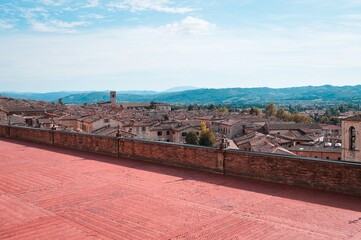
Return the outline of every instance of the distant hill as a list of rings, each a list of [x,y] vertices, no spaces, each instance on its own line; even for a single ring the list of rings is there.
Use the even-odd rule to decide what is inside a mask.
[[[203,89],[189,90],[177,92],[163,92],[141,91],[136,93],[127,91],[117,92],[117,100],[121,102],[137,102],[154,101],[170,103],[189,104],[207,104],[211,103],[222,104],[244,104],[248,105],[257,104],[266,104],[270,102],[288,104],[301,102],[320,103],[348,102],[352,102],[361,104],[361,85],[353,86],[344,86],[340,87],[328,85],[323,86],[312,86],[274,89],[272,88],[235,88],[213,89]],[[35,99],[30,97],[37,97],[36,100],[51,101],[62,97],[64,103],[91,103],[103,101],[109,101],[109,91],[102,91],[100,92],[91,92],[71,93],[66,96],[66,92],[52,93],[48,93],[42,96],[17,93],[18,98]],[[2,92],[0,95],[4,95]]]
[[[191,86],[178,86],[180,87],[176,87],[168,89],[162,92],[164,93],[179,92],[191,90],[194,90],[199,89],[199,88]]]
[[[24,92],[0,92],[0,95],[3,96],[13,98],[30,100],[45,101],[49,102],[53,101],[57,101],[60,98],[62,98],[70,95],[84,93],[88,93],[86,92],[82,92],[78,91],[70,92],[62,91],[60,92],[38,93]]]

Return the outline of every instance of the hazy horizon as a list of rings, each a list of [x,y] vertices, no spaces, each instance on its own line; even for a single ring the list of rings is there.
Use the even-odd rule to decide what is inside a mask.
[[[12,93],[37,93],[42,94],[42,93],[63,92],[99,92],[110,91],[125,92],[150,92],[165,93],[169,90],[173,90],[173,88],[184,87],[182,86],[176,86],[170,88],[161,90],[143,89],[100,89],[102,90],[96,89],[74,90],[66,90],[44,91],[29,91],[7,90],[1,90],[0,88],[0,92],[7,93],[5,92]],[[338,87],[347,87],[360,86],[361,84],[349,85],[336,85],[327,84],[323,85],[304,85],[289,87],[274,88],[270,87],[233,87],[211,88],[206,87],[200,88],[202,87],[188,86],[191,87],[196,87],[193,89],[179,90],[182,91],[192,90],[203,89],[223,89],[242,88],[249,89],[260,88],[281,89],[294,88],[315,87],[329,86]]]
[[[162,91],[177,86],[193,86],[201,88],[235,88],[264,87],[279,88],[314,85],[330,85],[339,86],[361,84],[361,2],[353,0],[305,0],[297,1],[275,0],[266,1],[250,0],[205,1],[137,0],[44,0],[34,1],[20,0],[0,4],[0,91],[39,92],[105,90],[111,89],[122,90],[143,90]]]

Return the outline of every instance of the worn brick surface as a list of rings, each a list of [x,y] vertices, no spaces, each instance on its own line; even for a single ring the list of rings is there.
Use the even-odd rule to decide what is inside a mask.
[[[20,139],[29,141],[42,143],[47,144],[52,144],[52,132],[51,130],[37,129],[32,128],[16,127],[12,126],[10,129],[10,137],[16,139]]]
[[[131,140],[127,139],[120,139],[120,146],[119,150],[121,155],[129,157],[138,159],[154,161],[168,164],[177,165],[181,165],[201,169],[215,171],[222,171],[223,165],[219,158],[218,153],[222,154],[219,150],[208,148],[202,148],[183,145],[162,143],[156,142]]]
[[[174,144],[128,139],[119,139],[94,135],[35,129],[31,128],[0,126],[0,134],[6,134],[6,131],[10,132],[10,138],[19,139],[35,142],[39,142],[52,145],[98,153],[114,156],[118,156],[140,160],[146,160],[171,165],[181,166],[210,171],[269,181],[318,189],[346,193],[354,195],[361,196],[361,163],[356,163],[352,164],[341,162],[324,161],[315,159],[312,160],[299,157],[289,157],[281,155],[277,155],[257,153],[250,153],[239,151],[224,151],[216,149]],[[57,164],[55,160],[52,164]],[[10,131],[5,129],[10,128]]]
[[[54,145],[59,146],[81,150],[99,153],[116,156],[118,155],[118,143],[116,138],[107,137],[90,135],[85,134],[71,133],[58,131],[54,131]]]
[[[8,127],[3,125],[0,125],[0,137],[6,137],[7,135],[7,131]]]
[[[361,239],[361,200],[357,197],[241,178],[203,172],[193,170],[95,154],[5,138],[0,138],[0,239],[231,239]]]
[[[295,158],[284,156],[278,156],[262,154],[239,152],[231,151],[227,151],[225,155],[225,173],[230,174],[270,181],[319,189],[333,191],[342,192],[361,196],[361,164],[351,164],[339,162],[313,160],[309,159]]]

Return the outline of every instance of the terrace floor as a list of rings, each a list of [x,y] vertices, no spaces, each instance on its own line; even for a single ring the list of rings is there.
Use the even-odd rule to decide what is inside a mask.
[[[338,194],[257,181],[126,159],[119,159],[95,154],[19,141],[0,138],[0,239],[230,239],[361,239],[361,198]]]

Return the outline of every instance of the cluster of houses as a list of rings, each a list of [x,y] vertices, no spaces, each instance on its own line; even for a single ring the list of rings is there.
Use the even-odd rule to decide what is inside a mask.
[[[357,115],[343,119],[341,126],[313,123],[305,123],[283,122],[275,117],[255,116],[239,112],[222,112],[215,110],[195,110],[189,111],[185,109],[173,110],[169,104],[152,102],[142,103],[117,103],[115,92],[110,92],[110,101],[95,104],[65,105],[61,103],[49,103],[11,99],[7,98],[0,98],[0,122],[4,124],[52,129],[102,135],[144,139],[156,141],[174,142],[183,144],[189,131],[199,135],[201,123],[205,123],[214,133],[216,137],[216,147],[220,147],[226,141],[228,148],[251,151],[303,156],[323,159],[361,161],[361,115]]]

